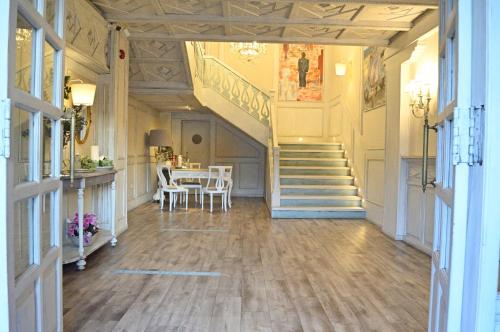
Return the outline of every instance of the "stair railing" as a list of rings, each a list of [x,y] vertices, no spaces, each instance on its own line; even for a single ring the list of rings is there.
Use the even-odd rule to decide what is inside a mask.
[[[268,150],[268,160],[266,170],[266,199],[270,208],[280,206],[280,148],[278,144],[277,127],[277,116],[275,107],[276,103],[274,91],[266,92],[247,80],[240,74],[215,57],[206,55],[201,42],[193,42],[194,54],[194,78],[199,80],[205,88],[209,88],[216,92],[224,98],[262,123],[269,127]]]
[[[269,125],[272,99],[269,94],[244,78],[242,75],[222,62],[218,59],[214,57],[206,55],[200,42],[194,42],[195,66],[195,75],[202,83],[204,87],[209,87],[227,100],[246,112],[265,125]]]

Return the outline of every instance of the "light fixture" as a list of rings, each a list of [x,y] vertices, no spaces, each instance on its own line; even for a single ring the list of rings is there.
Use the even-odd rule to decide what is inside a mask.
[[[82,83],[76,83],[71,85],[71,93],[72,97],[73,105],[80,106],[92,106],[94,101],[95,93],[96,89],[96,85],[92,84],[86,84]]]
[[[423,132],[423,148],[422,171],[422,191],[425,192],[427,187],[429,184],[435,187],[435,179],[429,182],[428,181],[428,175],[429,135],[429,130],[433,130],[437,133],[437,125],[430,126],[429,121],[430,103],[432,99],[430,93],[430,84],[421,80],[413,80],[408,83],[405,88],[405,92],[409,94],[410,100],[409,107],[410,105],[410,110],[414,117],[424,119]]]
[[[72,186],[74,180],[75,158],[75,139],[76,113],[82,110],[83,107],[89,107],[93,105],[96,87],[94,84],[85,84],[80,80],[75,80],[68,82],[80,82],[71,84],[71,94],[73,103],[73,107],[67,109],[67,115],[71,116],[68,120],[70,121],[70,182]],[[85,120],[90,123],[91,121],[91,114],[89,111],[89,118]]]
[[[237,54],[244,60],[249,62],[266,53],[266,45],[261,43],[253,42],[232,42],[230,45],[231,51]]]
[[[405,88],[405,92],[409,95],[410,99],[410,103],[409,104],[411,113],[417,118],[421,118],[423,117],[428,118],[428,114],[430,110],[430,103],[431,99],[430,92],[430,85],[424,82],[416,80],[412,80],[407,84]]]
[[[26,40],[31,39],[32,31],[32,29],[18,28],[16,28],[16,42],[22,42]]]
[[[172,153],[171,147],[172,143],[170,136],[168,134],[167,130],[163,129],[151,129],[149,135],[149,146],[153,147],[157,147],[156,155],[155,156],[157,161],[165,161],[169,159]]]
[[[347,65],[344,63],[336,63],[335,66],[335,72],[337,76],[345,76],[347,71]]]

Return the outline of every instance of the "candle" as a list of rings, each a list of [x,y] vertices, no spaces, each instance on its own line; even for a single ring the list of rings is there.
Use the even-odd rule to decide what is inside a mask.
[[[91,148],[90,159],[94,161],[98,161],[99,159],[99,146],[97,145],[92,145]]]

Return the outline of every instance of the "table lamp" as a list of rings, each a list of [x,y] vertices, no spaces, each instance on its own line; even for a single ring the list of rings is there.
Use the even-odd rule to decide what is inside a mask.
[[[168,155],[171,151],[171,147],[172,143],[170,136],[167,131],[168,130],[162,129],[151,129],[149,135],[149,146],[157,147],[156,157],[158,162],[164,159],[168,159]],[[164,155],[167,154],[167,156]]]

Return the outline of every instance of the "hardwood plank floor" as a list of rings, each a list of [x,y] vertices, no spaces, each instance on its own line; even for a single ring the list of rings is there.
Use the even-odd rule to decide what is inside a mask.
[[[86,271],[78,272],[73,264],[64,266],[64,331],[71,331],[263,331],[426,331],[430,267],[430,258],[404,243],[390,240],[376,226],[364,221],[342,220],[271,220],[263,200],[235,198],[233,208],[227,213],[202,211],[198,208],[178,209],[174,212],[160,211],[157,204],[149,203],[129,212],[129,230],[119,237],[118,247],[113,248],[106,246],[88,257]],[[181,272],[215,272],[221,275],[202,276],[192,275],[116,274],[117,269]]]

